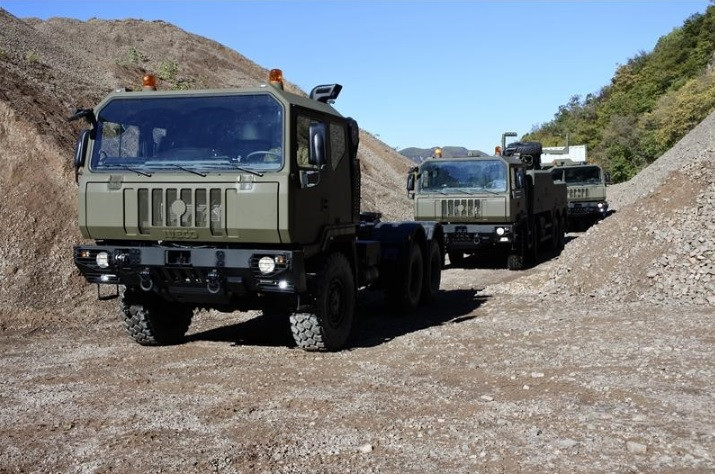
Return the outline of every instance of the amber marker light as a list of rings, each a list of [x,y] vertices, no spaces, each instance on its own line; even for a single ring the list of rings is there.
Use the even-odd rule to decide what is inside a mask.
[[[281,69],[271,69],[269,73],[269,83],[283,90],[284,83],[283,85],[283,74]]]
[[[142,86],[144,90],[156,90],[156,76],[152,74],[145,74],[142,79],[143,84]]]
[[[501,156],[502,152],[502,148],[499,146],[495,146],[495,155],[497,156]]]

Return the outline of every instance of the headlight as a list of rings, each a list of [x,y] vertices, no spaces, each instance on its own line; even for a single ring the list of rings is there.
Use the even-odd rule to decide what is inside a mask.
[[[502,227],[498,227],[496,230],[496,234],[499,236],[501,236],[505,234],[505,229]]]
[[[99,268],[108,268],[109,266],[109,255],[107,252],[101,251],[103,252],[99,252],[96,256],[96,262]]]
[[[263,274],[268,274],[274,271],[276,266],[274,259],[272,257],[264,256],[259,260],[258,265],[259,270]]]

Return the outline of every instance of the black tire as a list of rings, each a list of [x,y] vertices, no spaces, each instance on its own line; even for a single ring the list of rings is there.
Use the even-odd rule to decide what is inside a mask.
[[[456,266],[460,266],[463,264],[465,257],[464,258],[464,253],[461,251],[449,251],[448,254],[450,262],[450,265],[454,267]]]
[[[542,143],[538,142],[514,142],[508,145],[507,145],[503,153],[506,156],[512,156],[517,153],[522,156],[522,160],[527,167],[532,167],[535,169],[540,169],[541,165],[541,155],[543,151]]]
[[[512,270],[523,270],[526,266],[527,246],[526,241],[528,237],[527,231],[524,225],[520,226],[518,236],[519,240],[518,249],[511,249],[507,257],[507,269]]]
[[[426,273],[423,279],[422,294],[422,303],[430,303],[436,299],[441,283],[441,277],[442,257],[439,244],[435,241],[432,241],[429,245],[429,250],[426,268]]]
[[[348,261],[344,255],[339,253],[333,253],[325,261],[317,276],[315,286],[314,303],[308,307],[308,311],[299,311],[290,316],[290,325],[293,338],[300,348],[311,351],[336,351],[343,348],[350,334],[354,318],[356,291],[352,272]]]
[[[551,250],[555,251],[559,251],[559,242],[561,239],[560,235],[562,234],[560,219],[558,216],[554,216],[552,221],[551,234]]]
[[[415,311],[419,305],[422,295],[422,290],[424,274],[424,267],[423,256],[419,245],[416,242],[411,244],[407,254],[406,261],[398,267],[398,272],[387,287],[387,294],[388,302],[392,310],[399,313],[410,313]]]
[[[565,236],[567,225],[566,218],[563,216],[559,218],[559,232],[558,236],[557,249],[559,252],[564,249],[566,240],[566,234]]]
[[[518,252],[514,252],[509,254],[507,258],[507,268],[510,270],[521,270],[525,268],[524,255]]]
[[[154,346],[175,344],[183,341],[185,335],[189,328],[193,314],[193,308],[176,303],[167,302],[150,293],[144,293],[137,289],[127,288],[122,288],[119,299],[120,313],[123,319],[125,329],[131,338],[141,345]]]

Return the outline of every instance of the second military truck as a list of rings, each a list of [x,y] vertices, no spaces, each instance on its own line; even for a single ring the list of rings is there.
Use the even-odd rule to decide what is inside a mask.
[[[317,86],[307,98],[284,90],[280,70],[271,71],[270,85],[243,89],[179,91],[156,91],[151,76],[145,77],[145,91],[115,91],[93,109],[80,109],[71,119],[84,119],[91,125],[80,134],[74,162],[79,182],[79,224],[82,235],[95,243],[74,247],[75,264],[90,283],[118,286],[119,311],[129,335],[141,345],[175,344],[185,336],[196,308],[210,308],[225,311],[257,309],[285,319],[298,346],[308,350],[338,350],[345,345],[353,325],[357,290],[363,287],[381,288],[394,310],[408,312],[436,297],[440,284],[443,238],[439,222],[381,222],[378,214],[360,215],[360,167],[357,157],[359,130],[356,121],[341,116],[331,105],[342,88],[337,84]],[[275,333],[280,335],[282,324],[278,320]]]
[[[517,142],[506,145],[506,137],[515,136],[512,131],[502,136],[502,145],[494,156],[454,158],[430,158],[408,173],[407,190],[414,199],[414,215],[416,220],[437,221],[443,225],[446,249],[452,264],[459,265],[467,254],[492,255],[496,252],[505,254],[508,269],[518,270],[533,262],[541,250],[563,248],[567,214],[566,184],[554,182],[549,172],[540,170],[541,143],[535,142]]]

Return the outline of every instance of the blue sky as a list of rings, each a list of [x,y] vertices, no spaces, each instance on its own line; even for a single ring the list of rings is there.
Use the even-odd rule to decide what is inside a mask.
[[[617,66],[642,51],[652,51],[659,37],[682,25],[683,21],[694,13],[703,13],[711,2],[706,0],[650,1],[312,1],[133,1],[68,1],[0,0],[0,6],[18,17],[51,17],[164,20],[188,31],[218,41],[268,69],[281,67],[285,78],[308,92],[316,84],[337,82],[345,86],[335,105],[342,114],[354,117],[362,127],[395,148],[459,145],[491,152],[505,130],[527,133],[534,125],[551,120],[560,105],[566,104],[571,96],[593,93],[608,84]]]

